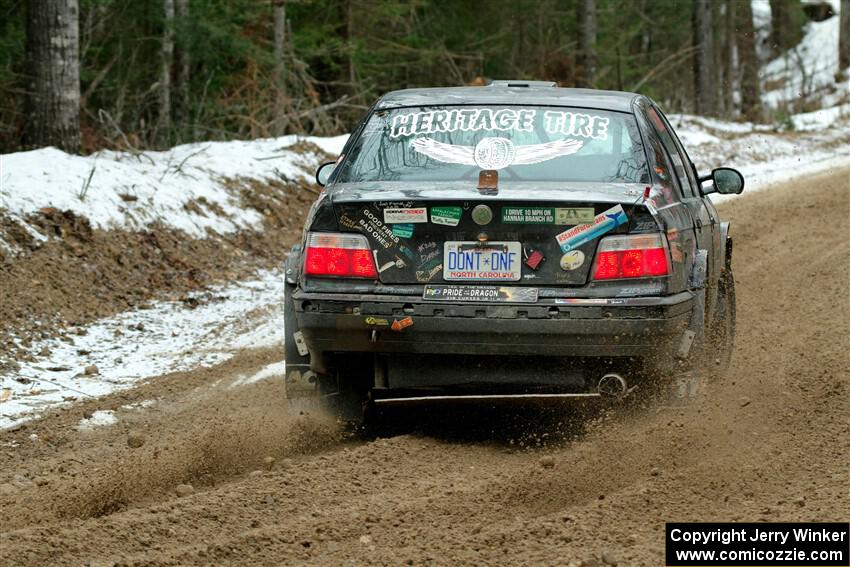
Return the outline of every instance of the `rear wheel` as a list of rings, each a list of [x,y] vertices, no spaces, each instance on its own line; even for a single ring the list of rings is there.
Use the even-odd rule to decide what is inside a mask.
[[[307,379],[314,387],[307,393],[300,387],[287,383],[287,400],[290,407],[293,411],[302,414],[324,415],[357,426],[363,423],[368,412],[368,383],[366,377],[353,373],[317,374],[308,371]]]
[[[674,397],[685,403],[698,398],[705,380],[717,379],[725,374],[730,367],[734,344],[736,317],[735,283],[732,271],[727,268],[718,283],[718,291],[714,317],[711,324],[707,326],[704,339],[693,345],[692,360],[684,366],[676,381],[674,388]]]

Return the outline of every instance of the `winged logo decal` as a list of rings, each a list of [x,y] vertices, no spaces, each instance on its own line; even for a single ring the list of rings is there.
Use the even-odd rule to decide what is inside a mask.
[[[578,152],[584,144],[582,140],[564,139],[545,143],[516,146],[510,139],[499,137],[490,137],[482,139],[474,146],[447,144],[428,137],[419,137],[411,142],[411,148],[420,153],[440,162],[468,165],[475,165],[486,170],[498,170],[514,165],[526,165],[539,163]]]

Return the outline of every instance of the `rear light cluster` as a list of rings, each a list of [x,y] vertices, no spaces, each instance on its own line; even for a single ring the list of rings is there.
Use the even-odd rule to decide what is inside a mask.
[[[664,238],[661,234],[647,234],[645,235],[626,235],[612,236],[602,239],[597,250],[592,279],[601,280],[663,276],[670,274],[670,266]]]
[[[377,278],[377,273],[371,252],[366,239],[363,235],[332,233],[309,233],[307,241],[305,264],[305,271],[306,275],[358,278]]]

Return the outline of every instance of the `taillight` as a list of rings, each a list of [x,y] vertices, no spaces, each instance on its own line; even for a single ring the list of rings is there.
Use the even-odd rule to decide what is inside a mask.
[[[661,233],[654,234],[609,236],[601,240],[597,250],[592,279],[599,280],[664,276],[670,274],[670,266],[664,238]]]
[[[333,233],[309,233],[307,241],[305,260],[305,271],[306,275],[358,278],[377,278],[377,273],[370,249],[365,236],[361,235]]]

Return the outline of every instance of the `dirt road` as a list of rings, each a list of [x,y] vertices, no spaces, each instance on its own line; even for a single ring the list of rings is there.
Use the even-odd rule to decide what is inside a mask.
[[[742,198],[723,207],[724,216],[733,220],[740,330],[731,373],[721,381],[709,384],[700,402],[686,408],[644,407],[570,421],[569,409],[534,426],[539,414],[478,412],[461,418],[422,413],[423,430],[374,441],[348,437],[329,423],[290,416],[284,407],[279,379],[245,384],[246,378],[280,357],[276,351],[247,351],[220,367],[158,378],[134,390],[71,407],[13,432],[0,433],[0,563],[7,565],[195,565],[559,565],[578,564],[663,565],[664,521],[783,520],[847,521],[850,516],[850,368],[847,350],[850,333],[850,171],[845,170]],[[118,424],[78,432],[79,419],[102,409],[115,409]]]

